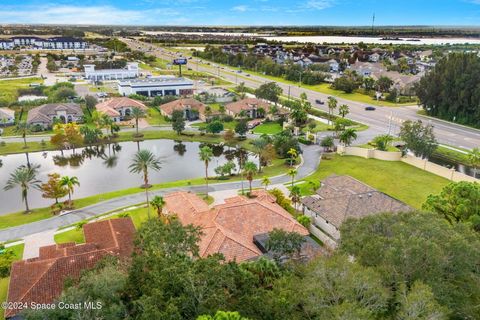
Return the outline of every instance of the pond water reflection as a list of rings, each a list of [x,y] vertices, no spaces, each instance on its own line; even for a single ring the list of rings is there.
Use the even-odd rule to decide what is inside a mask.
[[[21,194],[19,188],[4,192],[3,188],[11,173],[19,166],[28,162],[41,165],[38,179],[46,181],[49,173],[78,177],[81,185],[75,189],[74,198],[80,198],[106,192],[124,189],[141,185],[142,179],[141,175],[130,173],[129,166],[136,151],[140,149],[148,149],[162,160],[161,170],[157,172],[151,171],[149,181],[153,184],[202,177],[205,171],[204,164],[198,157],[199,148],[204,145],[196,142],[180,142],[169,140],[147,140],[140,142],[126,142],[83,148],[72,151],[52,151],[0,156],[3,165],[0,169],[0,214],[14,212],[23,210],[24,206],[21,200]],[[238,159],[240,152],[236,149],[220,145],[211,145],[214,157],[209,166],[209,174],[213,176],[215,167],[223,164],[232,159],[238,167]],[[29,202],[32,208],[49,206],[53,203],[52,199],[43,199],[40,191],[32,190],[29,194]]]

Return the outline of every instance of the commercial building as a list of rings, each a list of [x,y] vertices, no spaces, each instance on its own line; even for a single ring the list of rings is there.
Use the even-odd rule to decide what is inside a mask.
[[[131,218],[120,218],[84,224],[83,229],[85,244],[77,244],[73,242],[40,247],[39,256],[35,258],[14,262],[11,269],[10,284],[8,290],[7,304],[12,307],[5,309],[5,319],[23,319],[18,315],[24,307],[30,307],[35,304],[51,304],[60,297],[66,279],[77,280],[83,271],[92,268],[105,257],[110,255],[125,259],[129,258],[133,251],[133,242],[135,234],[135,228]]]
[[[184,96],[188,96],[193,94],[193,89],[194,83],[192,80],[185,78],[179,78],[171,76],[162,76],[158,77],[154,77],[143,79],[120,80],[118,83],[118,90],[121,95],[126,96],[137,94],[150,97],[171,95]]]
[[[34,49],[64,50],[66,49],[73,50],[77,49],[80,50],[85,49],[89,46],[83,39],[68,37],[61,37],[43,38],[31,36],[17,36],[7,39],[0,39],[0,49],[7,50],[22,47],[28,47]]]
[[[84,65],[85,78],[93,81],[116,80],[135,78],[139,77],[139,70],[138,63],[134,62],[128,62],[125,69],[104,69],[96,70],[96,65],[90,64]]]

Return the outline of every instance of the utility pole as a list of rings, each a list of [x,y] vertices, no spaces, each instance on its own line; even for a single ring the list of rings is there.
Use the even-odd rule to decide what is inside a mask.
[[[288,100],[290,100],[290,84],[288,87]]]

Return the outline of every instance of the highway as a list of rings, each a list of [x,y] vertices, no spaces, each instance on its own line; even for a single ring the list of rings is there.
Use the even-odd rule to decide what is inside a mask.
[[[339,105],[346,104],[350,107],[350,112],[346,118],[369,125],[369,130],[362,132],[362,138],[363,142],[372,138],[377,135],[388,133],[397,135],[402,122],[408,120],[421,120],[425,123],[431,123],[434,127],[434,132],[439,143],[461,148],[470,149],[480,146],[480,130],[475,129],[436,119],[416,114],[420,108],[416,106],[383,107],[375,106],[376,111],[365,111],[366,104],[336,97]],[[199,63],[197,58],[188,59],[188,67],[194,70],[210,73],[233,83],[237,83],[244,82],[247,87],[256,88],[262,84],[273,81],[270,79],[255,75],[249,75],[247,78],[248,71],[239,73],[226,67],[207,65],[203,63]],[[282,89],[285,96],[289,93],[292,97],[299,98],[301,93],[305,92],[314,107],[324,111],[328,111],[326,101],[329,95],[298,86],[290,85],[280,82],[276,82]],[[127,43],[132,49],[141,50],[147,53],[166,60],[171,60],[180,56],[180,54],[146,43],[125,38],[120,39]],[[314,102],[318,99],[326,102],[323,105],[319,105]]]

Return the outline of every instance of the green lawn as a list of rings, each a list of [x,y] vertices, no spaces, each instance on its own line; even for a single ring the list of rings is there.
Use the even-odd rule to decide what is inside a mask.
[[[273,135],[282,132],[283,128],[282,127],[279,123],[275,122],[268,122],[259,125],[253,129],[253,132],[257,134],[266,134]]]
[[[319,181],[333,174],[342,175],[349,175],[369,185],[418,209],[420,209],[428,195],[439,193],[445,185],[449,184],[449,180],[443,178],[402,162],[392,162],[373,159],[365,159],[360,157],[335,155],[332,160],[322,160],[320,166],[314,174],[303,181],[313,181],[318,185]],[[307,182],[300,185],[301,190],[304,195],[312,193]]]
[[[20,88],[24,88],[29,86],[29,84],[33,83],[37,83],[41,84],[44,81],[40,78],[22,78],[24,79],[4,80],[0,80],[0,100],[5,100],[9,102],[14,102],[17,100],[18,96],[17,90]]]
[[[234,120],[235,121],[226,122],[222,122],[224,126],[224,130],[225,130],[229,129],[234,130],[238,122]],[[191,125],[192,127],[205,128],[206,128],[207,124],[208,123],[202,122],[198,122],[200,123],[195,123]]]
[[[83,231],[83,229],[79,229],[75,228],[75,229],[61,233],[54,235],[54,239],[57,244],[68,243],[68,242],[83,243],[85,242]]]
[[[440,158],[443,158],[466,165],[470,165],[470,160],[469,162],[468,154],[466,154],[462,152],[450,149],[443,146],[438,146],[433,155]],[[458,149],[460,150],[468,152],[467,150],[463,149]]]
[[[160,126],[161,125],[171,125],[159,111],[157,108],[150,107],[148,110],[148,111],[146,119],[149,124],[152,125]]]
[[[6,301],[7,297],[9,281],[11,279],[8,277],[4,278],[0,278],[0,303]],[[4,308],[0,308],[0,319],[4,319],[4,313],[5,309]]]

